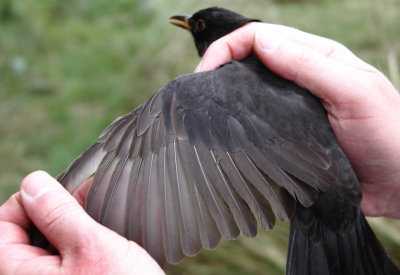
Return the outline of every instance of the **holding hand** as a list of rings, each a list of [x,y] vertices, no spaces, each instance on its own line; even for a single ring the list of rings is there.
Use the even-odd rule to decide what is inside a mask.
[[[400,96],[398,92],[387,78],[375,68],[359,59],[350,51],[338,42],[300,31],[289,27],[262,23],[250,23],[214,42],[205,53],[196,71],[210,70],[232,59],[239,60],[244,58],[254,52],[270,70],[308,90],[320,99],[328,113],[328,117],[337,138],[356,171],[363,193],[362,207],[364,214],[371,216],[384,216],[396,218],[400,218]]]
[[[89,216],[72,196],[54,179],[47,174],[39,171],[28,175],[21,184],[21,192],[14,194],[0,209],[0,274],[121,274],[141,273],[146,274],[163,274],[162,270],[154,260],[149,256],[145,250],[135,243],[124,238],[96,222]],[[31,219],[56,249],[60,254],[54,254],[50,251],[29,245],[30,241],[27,232]],[[75,198],[82,204],[86,195],[88,184],[74,194]]]

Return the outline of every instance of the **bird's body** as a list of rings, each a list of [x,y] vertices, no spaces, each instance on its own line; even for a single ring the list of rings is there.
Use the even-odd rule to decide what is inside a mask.
[[[284,221],[292,219],[288,256],[287,274],[400,274],[373,234],[360,210],[361,192],[356,175],[336,139],[320,101],[304,89],[276,75],[267,69],[255,55],[240,61],[231,61],[213,71],[183,75],[171,81],[151,97],[148,101],[125,116],[118,119],[105,130],[96,143],[79,157],[58,179],[71,192],[94,173],[94,178],[86,200],[86,210],[96,220],[141,245],[161,264],[178,262],[186,255],[194,255],[202,248],[215,248],[222,237],[235,240],[240,233],[251,238],[257,234],[257,224],[263,229],[273,229],[276,217]],[[224,34],[252,20],[240,18],[240,24],[224,30]],[[188,24],[193,28],[198,27],[198,20]],[[202,11],[192,17],[193,21],[202,15]],[[198,48],[200,54],[204,54],[204,45]],[[215,8],[219,13],[229,11]],[[207,18],[199,18],[207,23]]]

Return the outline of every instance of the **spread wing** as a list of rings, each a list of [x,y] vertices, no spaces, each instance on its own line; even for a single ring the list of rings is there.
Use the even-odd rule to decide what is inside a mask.
[[[204,248],[210,249],[217,246],[221,238],[234,239],[241,233],[245,236],[251,237],[257,234],[257,223],[264,230],[273,229],[277,217],[284,222],[291,218],[297,201],[304,206],[311,206],[320,191],[326,191],[337,179],[337,167],[331,156],[331,147],[338,144],[329,144],[333,134],[320,103],[305,91],[267,71],[255,72],[246,63],[232,62],[214,71],[185,75],[177,78],[162,88],[145,103],[123,117],[116,120],[103,132],[98,141],[79,157],[58,179],[71,192],[90,176],[95,175],[86,200],[86,210],[94,219],[144,247],[161,265],[166,262],[177,263],[185,256],[194,255]]]

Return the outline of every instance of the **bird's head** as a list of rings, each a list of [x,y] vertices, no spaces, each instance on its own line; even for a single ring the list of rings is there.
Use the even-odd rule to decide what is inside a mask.
[[[171,23],[190,31],[194,39],[196,47],[200,56],[202,56],[211,43],[238,28],[250,22],[255,22],[260,20],[247,18],[235,12],[226,9],[215,7],[203,9],[190,16],[182,15],[171,16]]]

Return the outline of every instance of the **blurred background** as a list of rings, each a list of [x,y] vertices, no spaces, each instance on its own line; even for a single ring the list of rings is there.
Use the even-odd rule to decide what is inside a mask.
[[[34,170],[43,169],[55,176],[65,169],[70,162],[95,141],[100,132],[115,118],[128,112],[146,100],[159,88],[175,76],[193,71],[199,60],[190,35],[182,30],[168,24],[170,16],[178,14],[191,14],[199,9],[216,5],[237,11],[248,17],[258,18],[266,22],[288,25],[313,33],[334,39],[344,44],[357,55],[382,71],[399,89],[400,85],[399,63],[400,55],[400,0],[387,0],[307,1],[225,0],[215,1],[147,0],[71,0],[67,1],[53,0],[24,1],[20,0],[1,0],[0,8],[0,203],[4,202],[10,195],[18,190],[20,182],[26,174]],[[284,274],[288,229],[288,224],[279,224],[273,232],[262,232],[254,239],[240,238],[236,241],[225,241],[215,250],[202,252],[195,257],[187,258],[180,264],[167,266],[166,271],[170,274]],[[400,265],[400,221],[381,218],[368,219],[395,262]]]

